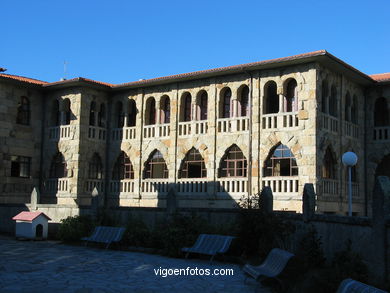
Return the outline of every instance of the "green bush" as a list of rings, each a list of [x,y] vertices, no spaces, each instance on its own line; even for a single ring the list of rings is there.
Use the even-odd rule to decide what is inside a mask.
[[[152,235],[150,230],[147,226],[142,220],[138,218],[130,217],[127,224],[126,229],[126,231],[123,238],[123,242],[131,246],[142,247],[151,247],[151,241]]]
[[[70,242],[79,241],[83,237],[88,236],[92,231],[95,225],[91,217],[87,216],[76,216],[72,217],[67,217],[66,219],[62,219],[58,230],[57,237],[61,240],[66,242]]]

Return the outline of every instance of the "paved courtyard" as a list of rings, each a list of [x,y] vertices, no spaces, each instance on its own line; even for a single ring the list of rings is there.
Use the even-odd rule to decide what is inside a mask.
[[[80,293],[101,292],[249,292],[255,292],[257,283],[253,280],[249,280],[245,283],[245,277],[239,265],[216,262],[210,263],[204,259],[179,259],[169,258],[157,255],[123,251],[107,250],[91,247],[65,245],[52,241],[17,241],[11,238],[0,237],[0,292],[4,293],[11,292],[59,292],[76,292]],[[173,269],[183,269],[180,275],[164,277],[160,275],[156,275],[155,271],[159,271],[163,274],[174,273]],[[234,275],[217,276],[212,274],[216,268],[222,273],[227,272],[220,269],[230,269]],[[188,273],[196,271],[206,273],[206,269],[210,269],[210,275],[196,276],[182,275]],[[267,289],[261,288],[260,292],[269,293]],[[177,275],[181,270],[176,270]]]

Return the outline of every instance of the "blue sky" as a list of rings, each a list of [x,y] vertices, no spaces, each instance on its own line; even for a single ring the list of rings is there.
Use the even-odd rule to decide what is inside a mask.
[[[286,1],[218,1],[206,0],[188,1],[131,1],[69,0],[61,1],[49,0],[0,1],[1,22],[0,27],[0,66],[8,69],[7,73],[21,75],[48,81],[58,81],[63,75],[63,61],[67,61],[67,78],[80,76],[112,83],[120,83],[150,78],[282,57],[322,49],[326,50],[367,74],[390,72],[390,0],[370,1],[366,0],[310,1],[306,0]]]

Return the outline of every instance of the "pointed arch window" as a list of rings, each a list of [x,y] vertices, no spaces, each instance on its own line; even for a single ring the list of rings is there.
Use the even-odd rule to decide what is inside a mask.
[[[192,148],[186,155],[182,162],[179,174],[180,178],[203,178],[207,177],[207,171],[205,165],[204,160],[199,151],[194,148]]]
[[[62,178],[67,177],[67,165],[63,155],[61,154],[63,153],[57,153],[53,158],[51,163],[49,175],[50,178]]]
[[[264,173],[264,177],[273,176],[298,176],[298,168],[296,162],[296,160],[291,151],[286,145],[280,144],[273,150],[271,154],[265,162]]]
[[[382,126],[388,126],[389,124],[389,114],[387,100],[383,97],[379,98],[378,98],[375,103],[374,116],[374,125],[379,127]]]
[[[168,96],[163,96],[161,100],[161,105],[160,118],[160,122],[161,124],[165,124],[170,123],[170,100]]]
[[[328,147],[326,150],[323,161],[322,170],[322,178],[329,179],[336,179],[336,161],[334,157],[330,148]]]
[[[96,108],[96,102],[94,101],[92,101],[90,105],[90,109],[89,124],[91,126],[95,126]]]
[[[102,166],[102,162],[100,157],[96,152],[91,159],[89,163],[88,176],[89,179],[96,179],[98,180],[103,178]]]
[[[285,101],[285,106],[284,108],[285,112],[294,112],[298,110],[298,100],[297,85],[297,81],[296,83],[295,79],[290,79],[287,84],[286,88]]]
[[[144,179],[161,178],[168,178],[168,169],[165,161],[160,151],[156,150],[151,154],[145,165]]]
[[[279,98],[277,92],[277,86],[275,82],[273,81],[268,81],[264,87],[263,114],[269,114],[278,113],[279,111]]]
[[[128,156],[122,151],[118,157],[115,163],[112,174],[112,179],[115,180],[130,179],[134,179],[134,170],[131,162]]]
[[[25,125],[29,125],[30,123],[30,104],[29,100],[26,96],[22,96],[20,100],[20,102],[17,109],[17,116],[16,123],[18,124]]]
[[[132,127],[136,126],[136,117],[137,113],[136,102],[132,99],[128,101],[127,122],[127,127]]]
[[[241,90],[240,97],[240,115],[241,117],[245,117],[249,115],[249,88],[248,86],[244,86]]]
[[[219,177],[223,178],[224,177],[247,177],[247,160],[241,150],[237,145],[233,145],[226,151],[221,161]]]

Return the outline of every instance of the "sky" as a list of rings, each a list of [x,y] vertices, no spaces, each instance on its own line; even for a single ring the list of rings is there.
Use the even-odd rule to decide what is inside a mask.
[[[328,0],[324,1],[306,0],[241,1],[199,0],[164,1],[86,0],[18,0],[4,1],[0,2],[0,66],[8,69],[6,73],[24,76],[52,82],[65,78],[84,77],[115,84],[170,75],[283,57],[324,49],[366,74],[390,72],[390,0]],[[67,65],[64,74],[64,61]]]

